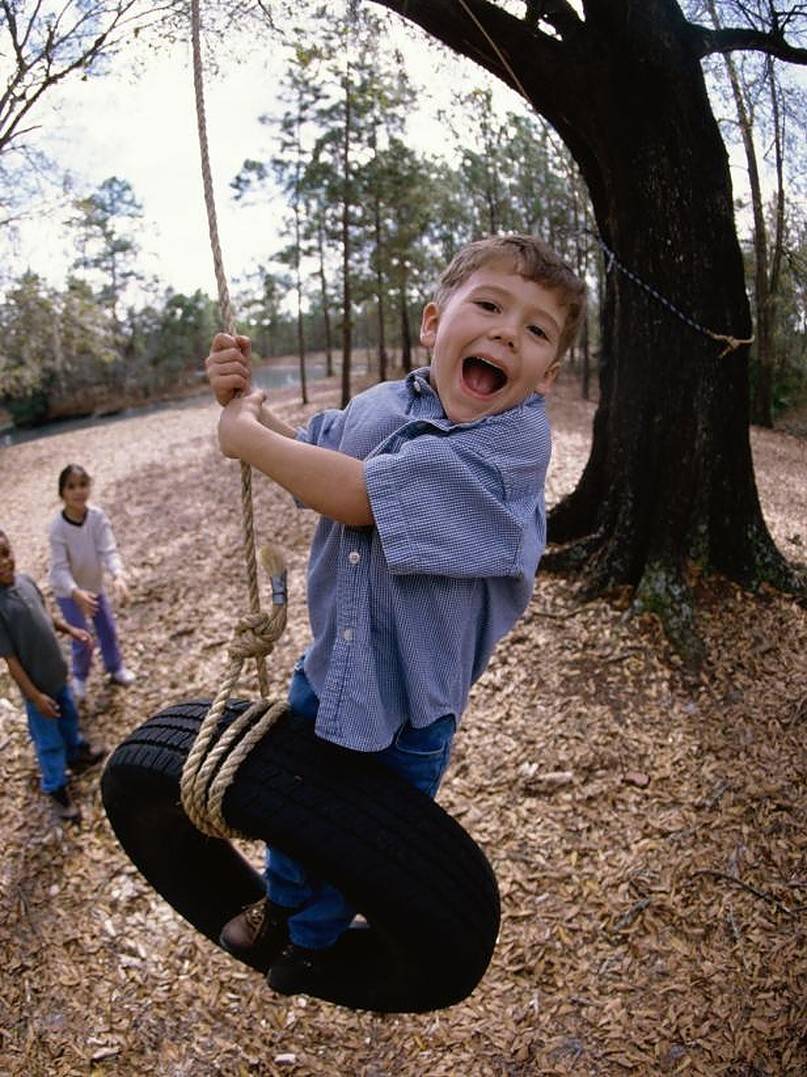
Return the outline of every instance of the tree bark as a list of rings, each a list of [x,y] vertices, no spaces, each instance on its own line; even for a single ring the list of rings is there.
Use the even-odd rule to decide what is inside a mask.
[[[563,41],[529,29],[524,21],[483,0],[468,1],[486,34],[445,0],[376,0],[416,22],[458,52],[476,60],[521,92],[553,125],[574,155],[589,189],[599,233],[623,265],[702,327],[740,339],[752,336],[741,254],[736,236],[727,155],[710,107],[700,65],[699,42],[674,0],[587,0],[584,23],[568,4],[556,4]],[[774,545],[762,517],[754,479],[748,428],[747,346],[721,355],[722,345],[691,326],[614,265],[607,280],[602,329],[601,387],[590,458],[576,490],[550,512],[549,539],[568,548],[546,561],[579,568],[588,594],[601,594],[626,584],[634,588],[636,608],[657,612],[680,651],[696,665],[701,657],[688,582],[692,569],[721,573],[749,587],[767,581],[786,587],[795,580]]]
[[[351,238],[350,229],[351,189],[350,154],[350,143],[352,116],[352,101],[348,70],[344,76],[345,110],[342,155],[343,179],[342,218],[341,222],[343,294],[342,300],[342,360],[341,383],[341,407],[345,408],[351,400],[352,307],[352,295],[350,271]]]
[[[404,275],[399,294],[401,325],[401,363],[403,371],[408,374],[412,368],[412,338],[408,307],[406,279]]]
[[[330,378],[333,374],[333,348],[330,312],[330,304],[325,267],[325,243],[323,223],[320,217],[317,223],[318,272],[319,276],[324,331],[326,363],[326,376]]]
[[[378,363],[379,381],[387,380],[388,355],[386,348],[386,340],[384,298],[384,281],[382,261],[382,230],[380,200],[376,194],[374,201],[374,230],[375,236],[376,276],[377,321],[378,341]]]

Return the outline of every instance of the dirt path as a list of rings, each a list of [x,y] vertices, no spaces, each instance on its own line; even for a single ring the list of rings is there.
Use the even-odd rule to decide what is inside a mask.
[[[283,1000],[191,931],[140,879],[111,835],[99,802],[96,774],[77,785],[86,818],[80,830],[55,829],[40,798],[17,696],[0,676],[0,739],[6,771],[0,811],[0,1072],[27,1077],[244,1074],[483,1075],[670,1073],[795,1076],[806,1072],[807,902],[804,705],[807,694],[807,622],[797,604],[773,593],[753,599],[733,589],[703,591],[701,618],[710,658],[701,683],[686,683],[651,621],[638,623],[604,601],[578,607],[571,583],[544,576],[527,617],[502,645],[474,692],[440,801],[485,847],[499,878],[503,909],[501,938],[490,969],[472,998],[442,1014],[390,1017],[352,1013],[310,1000]],[[109,510],[133,579],[133,602],[120,615],[126,655],[140,677],[130,691],[112,690],[95,673],[85,722],[92,735],[112,744],[165,703],[213,692],[232,622],[244,608],[237,466],[220,458],[214,443],[215,406],[204,402],[19,445],[0,453],[0,525],[13,537],[20,569],[45,579],[47,521],[56,510],[55,475],[72,459],[96,476],[96,500]],[[807,443],[782,433],[752,432],[760,495],[771,531],[786,555],[803,560],[807,533]],[[291,508],[288,498],[256,481],[257,525],[288,551],[293,606],[288,630],[271,661],[273,688],[279,693],[306,638],[304,568],[312,518]],[[550,502],[572,488],[588,454],[592,410],[565,385],[552,402],[557,446],[549,482]],[[336,401],[336,385],[319,383],[307,412]],[[284,394],[290,419],[302,416],[290,390]]]

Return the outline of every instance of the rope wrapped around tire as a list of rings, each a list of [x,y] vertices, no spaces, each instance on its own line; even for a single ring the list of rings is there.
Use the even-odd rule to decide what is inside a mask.
[[[305,864],[314,874],[336,885],[367,920],[367,928],[352,928],[337,942],[339,974],[320,997],[347,1007],[382,1012],[424,1012],[458,1003],[473,991],[489,965],[499,929],[500,913],[497,880],[484,854],[462,827],[433,801],[367,755],[349,751],[314,736],[311,723],[287,709],[247,757],[224,796],[223,813],[227,823],[245,837],[263,840]],[[186,920],[216,944],[223,925],[245,906],[265,896],[264,880],[228,841],[204,835],[191,824],[180,803],[179,786],[182,767],[210,703],[193,701],[164,709],[132,733],[110,756],[101,780],[104,808],[119,842],[144,877]],[[220,723],[222,728],[249,705],[245,701],[229,701]]]

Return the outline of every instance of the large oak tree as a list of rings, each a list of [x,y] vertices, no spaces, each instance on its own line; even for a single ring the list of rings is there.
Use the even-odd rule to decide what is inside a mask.
[[[797,579],[772,542],[760,510],[750,453],[747,345],[731,349],[685,321],[619,267],[629,270],[700,327],[741,340],[752,336],[741,254],[736,234],[727,153],[710,106],[701,64],[708,55],[752,48],[793,63],[807,63],[807,50],[798,46],[806,17],[801,4],[786,13],[763,1],[742,4],[747,25],[715,29],[688,21],[676,0],[581,0],[582,15],[566,0],[532,0],[519,16],[488,0],[374,0],[415,23],[456,52],[474,60],[524,96],[557,131],[571,151],[587,183],[600,236],[617,260],[611,264],[603,313],[601,391],[590,458],[576,490],[550,513],[550,541],[563,545],[563,563],[579,566],[589,593],[601,593],[625,584],[635,588],[637,608],[658,611],[679,647],[698,659],[688,579],[693,566],[754,587],[765,581],[791,588]]]

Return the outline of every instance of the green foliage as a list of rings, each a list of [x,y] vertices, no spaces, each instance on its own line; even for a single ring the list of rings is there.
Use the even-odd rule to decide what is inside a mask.
[[[777,360],[774,368],[773,401],[774,414],[778,415],[790,408],[799,406],[807,400],[807,228],[803,224],[801,239],[787,248],[784,260],[774,326],[774,353]]]
[[[169,292],[160,319],[159,329],[151,362],[171,376],[191,368],[198,369],[202,357],[207,353],[210,342],[216,330],[217,316],[216,307],[205,294],[198,290],[191,296]]]
[[[128,285],[143,278],[135,265],[139,247],[129,231],[132,222],[142,217],[143,211],[129,182],[114,176],[104,180],[96,191],[74,203],[76,214],[69,222],[76,230],[79,253],[73,264],[73,268],[88,271],[100,281],[99,301],[110,309],[115,320],[121,298]]]
[[[807,220],[796,205],[792,205],[786,214],[783,239],[783,253],[773,308],[771,347],[773,355],[771,392],[773,417],[777,417],[787,410],[801,405],[807,398]],[[754,301],[756,277],[753,245],[746,249],[745,261],[747,288]],[[756,346],[751,349],[749,369],[752,395],[760,373]]]
[[[56,324],[58,313],[53,297],[37,275],[29,272],[24,274],[9,292],[0,310],[0,397],[5,402],[20,401],[40,392],[46,387],[52,367]]]
[[[201,360],[217,327],[216,305],[199,290],[189,297],[169,291],[159,307],[147,306],[139,310],[130,309],[124,323],[117,323],[86,282],[71,277],[62,292],[47,288],[36,274],[26,273],[13,285],[0,309],[0,400],[18,424],[44,421],[52,412],[91,413],[99,403],[111,398],[134,401],[162,392],[176,390],[201,369]]]
[[[259,266],[255,272],[248,277],[247,286],[243,288],[237,300],[237,308],[240,314],[240,326],[252,341],[254,357],[265,358],[293,351],[295,346],[288,336],[288,316],[282,312],[282,302],[292,285],[287,275],[270,272],[265,266]]]

